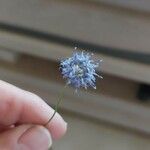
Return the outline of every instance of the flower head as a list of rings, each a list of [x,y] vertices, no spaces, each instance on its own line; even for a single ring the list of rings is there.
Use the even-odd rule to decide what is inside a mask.
[[[87,53],[83,52],[74,52],[72,57],[66,59],[61,61],[60,66],[62,74],[65,79],[67,79],[67,84],[69,84],[76,88],[77,89],[81,87],[85,87],[83,88],[87,89],[87,87],[93,87],[95,90],[96,88],[95,84],[96,80],[96,76],[100,77],[102,77],[98,75],[95,70],[99,65],[100,64],[95,62],[91,59],[91,55]]]

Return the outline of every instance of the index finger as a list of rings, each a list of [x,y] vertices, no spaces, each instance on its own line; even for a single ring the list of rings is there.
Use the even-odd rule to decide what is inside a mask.
[[[38,96],[34,94],[20,89],[10,84],[0,80],[0,124],[5,126],[12,125],[18,123],[22,123],[22,124],[26,123],[33,124],[37,124],[44,125],[54,113],[54,110],[39,97]],[[47,126],[47,127],[51,133],[53,138],[56,139],[60,138],[66,131],[66,123],[58,113],[56,113],[56,114],[52,120]]]

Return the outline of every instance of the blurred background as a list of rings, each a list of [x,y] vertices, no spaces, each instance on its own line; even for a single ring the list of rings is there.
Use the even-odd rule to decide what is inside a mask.
[[[150,2],[146,0],[138,1],[124,0],[31,0],[0,0],[0,79],[16,85],[29,91],[34,92],[42,97],[46,102],[52,106],[56,104],[58,98],[58,94],[63,88],[65,84],[59,72],[59,61],[63,58],[70,56],[74,50],[74,47],[94,53],[94,59],[103,59],[103,63],[97,70],[104,78],[103,80],[97,79],[97,90],[90,89],[86,91],[82,90],[76,95],[73,88],[67,87],[64,91],[64,95],[63,102],[59,111],[68,123],[68,133],[63,139],[54,143],[52,150],[114,150],[149,150],[150,144],[150,51]]]

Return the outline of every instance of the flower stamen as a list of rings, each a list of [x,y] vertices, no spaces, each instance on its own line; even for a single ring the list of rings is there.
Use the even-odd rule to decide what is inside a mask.
[[[77,52],[73,53],[73,56],[62,61],[61,62],[60,66],[62,73],[63,77],[67,79],[67,84],[69,84],[73,86],[77,89],[77,88],[84,87],[86,89],[90,86],[94,88],[94,89],[96,88],[95,84],[96,80],[96,76],[100,77],[102,77],[97,74],[95,69],[99,66],[99,63],[96,62],[91,59],[91,55],[89,53],[81,52]]]

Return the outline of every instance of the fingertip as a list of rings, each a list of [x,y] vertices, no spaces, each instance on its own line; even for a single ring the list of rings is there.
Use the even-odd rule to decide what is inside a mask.
[[[67,127],[68,125],[61,116],[57,113],[55,116],[47,126],[50,130],[52,137],[54,140],[57,140],[64,136],[67,130]]]
[[[55,132],[52,137],[54,140],[58,140],[63,137],[66,133],[67,129],[67,123],[64,124],[60,126],[56,128],[58,129],[53,132]]]

